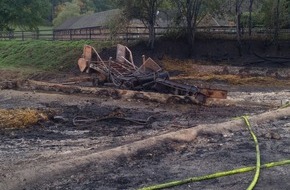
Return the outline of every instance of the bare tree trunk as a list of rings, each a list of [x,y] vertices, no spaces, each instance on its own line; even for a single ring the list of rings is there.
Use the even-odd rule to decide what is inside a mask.
[[[193,53],[195,40],[196,30],[197,19],[200,13],[200,8],[203,0],[188,0],[184,1],[182,0],[178,0],[177,3],[178,8],[180,12],[180,14],[186,18],[186,26],[187,39],[189,47],[189,56],[192,56]]]
[[[200,13],[200,8],[203,0],[196,0],[195,2],[194,0],[193,9],[193,13],[192,28],[191,35],[192,33],[191,37],[192,35],[191,48],[191,53],[193,53],[194,46],[195,40],[196,30],[197,24],[197,20]]]
[[[276,6],[275,8],[275,12],[274,27],[274,39],[273,39],[275,44],[277,44],[279,34],[280,24],[280,8],[279,10],[280,4],[280,0],[277,0]]]
[[[241,35],[242,37],[241,32],[241,14],[242,14],[241,10],[241,6],[243,2],[243,0],[236,0],[235,10],[236,12],[236,33],[237,43],[238,47],[239,55],[242,56],[242,50]]]
[[[160,0],[145,0],[145,5],[147,5],[148,14],[146,19],[148,24],[149,36],[148,47],[150,47],[150,49],[154,49],[155,39],[155,28],[156,19],[157,9],[159,6],[161,2]]]
[[[155,41],[155,28],[153,24],[149,24],[148,27],[149,33],[149,37],[148,46],[150,49],[154,49]]]
[[[187,39],[189,46],[189,53],[190,51],[189,56],[193,55],[192,54],[192,53],[194,45],[195,30],[192,25],[192,18],[188,13],[187,18]]]
[[[252,34],[252,9],[254,0],[250,0],[249,11],[249,18],[248,22],[249,32],[249,36],[253,35]]]

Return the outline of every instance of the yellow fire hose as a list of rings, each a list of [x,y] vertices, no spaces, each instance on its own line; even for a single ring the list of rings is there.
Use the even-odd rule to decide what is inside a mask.
[[[219,172],[212,174],[204,176],[198,177],[194,177],[182,180],[169,182],[167,183],[141,188],[140,190],[157,190],[167,188],[169,188],[182,185],[189,183],[195,182],[212,179],[238,174],[248,172],[255,170],[256,170],[255,175],[251,183],[247,189],[248,190],[252,190],[255,186],[259,178],[260,173],[260,169],[264,169],[269,168],[286,165],[290,165],[290,160],[285,160],[277,162],[273,162],[262,165],[261,166],[260,152],[257,138],[253,131],[247,116],[242,117],[245,121],[248,129],[255,143],[256,151],[256,166],[240,168],[228,171]],[[289,104],[285,106],[288,108]]]
[[[255,186],[258,180],[260,174],[261,160],[260,155],[260,151],[258,141],[256,136],[253,131],[247,116],[243,116],[241,117],[245,120],[248,130],[249,130],[252,137],[254,141],[256,150],[256,170],[255,175],[251,183],[247,189],[247,190],[251,190],[254,189]]]
[[[287,102],[285,105],[281,106],[280,110],[281,109],[286,108],[290,106],[290,102]]]
[[[204,176],[198,177],[194,177],[183,180],[169,182],[167,183],[156,185],[148,187],[142,188],[139,190],[158,190],[162,189],[169,188],[182,185],[189,183],[196,182],[213,179],[223,177],[237,174],[244,173],[252,171],[256,169],[256,166],[251,166],[253,167],[248,167],[240,168],[228,171],[219,172],[212,174]],[[290,165],[290,160],[282,160],[284,161],[274,162],[268,163],[261,166],[260,168],[263,169],[269,168],[286,165]]]

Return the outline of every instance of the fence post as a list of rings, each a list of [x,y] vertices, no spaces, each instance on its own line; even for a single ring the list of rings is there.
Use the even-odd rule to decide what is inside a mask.
[[[8,36],[9,36],[9,40],[11,40],[13,38],[12,31],[9,31]]]
[[[56,40],[55,39],[55,31],[53,29],[52,34],[52,41]]]
[[[40,32],[38,28],[36,31],[36,39],[39,39],[39,34]]]
[[[92,33],[92,29],[90,27],[89,32],[89,39],[91,40]]]
[[[24,31],[21,31],[22,37],[22,41],[24,41]]]
[[[128,34],[129,30],[128,32],[128,27],[126,27],[126,40],[127,44],[129,40],[128,38]]]
[[[72,30],[68,30],[70,31],[70,40],[72,40]]]

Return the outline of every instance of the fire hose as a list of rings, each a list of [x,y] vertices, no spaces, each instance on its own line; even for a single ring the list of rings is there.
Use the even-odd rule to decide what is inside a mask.
[[[227,171],[218,172],[213,174],[197,177],[188,178],[183,180],[174,181],[166,183],[151,186],[142,188],[139,190],[157,190],[162,189],[169,188],[182,185],[189,183],[196,182],[213,179],[237,174],[244,173],[252,171],[256,171],[253,179],[251,183],[248,187],[247,190],[253,190],[258,181],[260,173],[260,169],[264,169],[269,168],[286,165],[290,165],[290,160],[284,160],[276,162],[272,162],[265,164],[261,165],[260,152],[258,141],[256,136],[252,129],[252,128],[247,116],[243,116],[240,118],[244,119],[248,129],[254,141],[256,150],[256,166],[245,167]],[[284,108],[289,107],[290,105],[288,102],[286,105],[281,108]]]
[[[247,189],[247,190],[251,190],[254,189],[255,186],[258,180],[260,173],[261,163],[261,159],[259,146],[257,138],[254,132],[253,131],[250,123],[247,116],[242,116],[243,120],[244,119],[248,129],[254,141],[256,150],[256,170],[255,175],[251,183]]]

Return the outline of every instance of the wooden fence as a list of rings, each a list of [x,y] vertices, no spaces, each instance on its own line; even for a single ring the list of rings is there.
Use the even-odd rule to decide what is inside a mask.
[[[28,40],[107,40],[105,41],[114,40],[120,40],[129,41],[141,39],[145,39],[149,37],[148,30],[144,27],[128,27],[123,31],[112,34],[109,29],[103,28],[86,28],[75,30],[50,30],[28,31],[0,32],[0,40],[19,40],[23,41]],[[198,33],[207,36],[219,38],[223,37],[230,38],[235,38],[236,34],[236,27],[198,27],[197,30]],[[177,27],[156,27],[155,29],[156,37],[159,37],[165,34],[173,34],[184,28]],[[252,37],[263,37],[268,36],[274,31],[270,31],[263,28],[254,28],[252,31]],[[284,29],[279,31],[280,38],[285,39],[290,39],[290,29]],[[248,30],[246,29],[241,32],[244,34],[244,37],[247,37]]]
[[[37,31],[21,31],[5,32],[1,32],[0,30],[0,40],[19,40],[23,41],[28,40],[38,40],[36,39],[43,40],[53,40],[53,30],[41,30]]]

